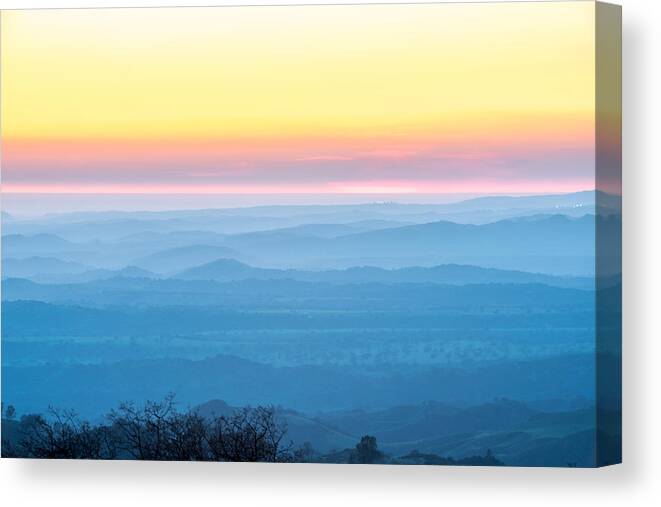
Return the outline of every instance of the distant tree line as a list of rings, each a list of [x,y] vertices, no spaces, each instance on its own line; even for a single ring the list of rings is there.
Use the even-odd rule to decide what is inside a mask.
[[[422,453],[415,450],[406,455],[397,458],[397,464],[422,465],[434,465],[457,466],[505,466],[503,462],[495,457],[489,448],[484,455],[479,455],[469,456],[457,459],[450,457],[445,457],[430,453]]]
[[[312,460],[330,463],[381,464],[422,465],[469,466],[504,466],[503,462],[497,459],[488,448],[485,454],[465,457],[458,459],[440,456],[432,453],[424,453],[414,450],[405,455],[397,457],[389,456],[378,449],[377,439],[370,435],[364,435],[355,447],[324,456],[319,456]]]

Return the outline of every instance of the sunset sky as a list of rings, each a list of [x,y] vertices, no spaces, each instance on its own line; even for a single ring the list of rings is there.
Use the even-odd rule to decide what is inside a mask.
[[[592,2],[482,4],[53,10],[2,12],[2,192],[17,193],[314,193],[364,194],[564,192],[594,188],[595,7]]]

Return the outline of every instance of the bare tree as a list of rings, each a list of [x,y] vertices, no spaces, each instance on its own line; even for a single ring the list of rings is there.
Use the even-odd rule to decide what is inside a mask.
[[[207,436],[208,428],[204,418],[195,412],[190,411],[182,414],[178,413],[174,413],[168,421],[168,450],[166,459],[170,460],[185,461],[210,461],[207,442]]]
[[[218,461],[259,461],[266,462],[291,461],[291,445],[283,446],[282,443],[287,431],[286,424],[277,420],[274,407],[243,408],[230,416],[215,417],[211,422],[207,438],[207,442],[211,453],[212,459]]]
[[[109,413],[107,418],[112,428],[115,442],[117,449],[127,457],[142,460],[163,460],[168,459],[168,434],[172,425],[170,420],[176,413],[173,394],[169,394],[160,402],[147,401],[143,407],[139,408],[132,403],[123,403]]]
[[[36,458],[69,459],[113,459],[115,455],[108,428],[102,425],[94,427],[85,421],[81,422],[72,411],[60,411],[50,408],[49,413],[49,419],[39,415],[26,416],[21,419],[20,432],[21,436],[18,454]]]
[[[79,420],[73,412],[51,410],[48,417],[37,415],[23,417],[20,424],[22,436],[20,450],[7,445],[6,450],[13,455],[39,458],[86,459],[117,459],[208,461],[293,461],[291,445],[282,445],[288,428],[279,420],[274,407],[242,408],[227,416],[205,418],[195,411],[177,412],[174,396],[169,395],[159,402],[146,402],[141,408],[132,403],[123,403],[106,415],[107,423],[96,426]]]

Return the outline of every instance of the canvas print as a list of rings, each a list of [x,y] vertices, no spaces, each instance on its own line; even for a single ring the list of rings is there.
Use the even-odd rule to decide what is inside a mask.
[[[2,267],[2,458],[289,462],[357,464],[596,467],[621,461],[621,8],[590,1],[496,3],[10,10],[1,13]]]

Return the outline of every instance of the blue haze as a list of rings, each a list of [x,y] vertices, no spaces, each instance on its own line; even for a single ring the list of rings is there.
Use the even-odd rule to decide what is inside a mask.
[[[23,414],[45,411],[49,405],[71,408],[94,421],[124,399],[140,402],[174,392],[183,406],[200,407],[275,404],[289,424],[289,436],[298,444],[308,442],[321,454],[352,447],[362,434],[375,434],[383,451],[399,455],[415,450],[460,458],[491,451],[503,462],[514,465],[594,466],[595,340],[595,230],[618,226],[607,213],[620,203],[604,193],[596,216],[594,191],[565,195],[479,198],[445,203],[282,204],[249,207],[142,211],[79,211],[38,216],[2,213],[2,399]],[[598,289],[608,291],[620,284],[618,277],[602,277]]]

